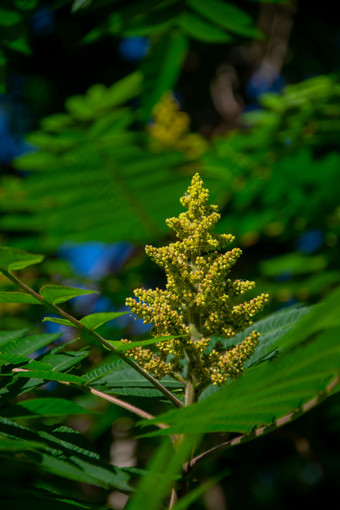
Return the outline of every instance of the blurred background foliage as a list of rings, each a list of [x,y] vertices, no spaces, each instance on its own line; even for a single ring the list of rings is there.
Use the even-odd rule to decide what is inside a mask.
[[[340,184],[339,162],[340,104],[339,58],[340,29],[334,3],[325,1],[322,11],[303,0],[268,1],[176,0],[3,0],[0,9],[0,243],[48,255],[39,274],[35,268],[25,272],[26,283],[36,286],[50,280],[68,285],[82,285],[100,290],[101,296],[79,297],[71,306],[77,314],[124,309],[124,301],[136,286],[163,285],[163,275],[144,257],[143,244],[161,244],[171,240],[164,219],[180,212],[179,200],[193,174],[199,171],[223,215],[218,230],[233,233],[244,252],[235,276],[257,280],[257,292],[271,293],[271,310],[300,303],[313,304],[339,284]],[[197,508],[235,508],[284,508],[318,503],[318,499],[335,492],[335,437],[340,409],[333,399],[302,419],[255,444],[240,446],[217,461],[232,468],[232,475],[210,492]],[[81,428],[105,455],[128,436],[134,457],[148,459],[151,442],[131,444],[132,423],[122,410],[109,407],[98,419],[75,417],[70,425]],[[41,311],[26,305],[0,303],[0,330],[33,327],[40,332]],[[124,317],[106,332],[112,338],[145,333],[146,329],[140,322]],[[66,489],[89,501],[106,504],[104,493],[87,486]],[[15,475],[24,483],[38,475],[20,468]],[[46,332],[70,334],[65,328],[50,323]],[[101,360],[102,352],[94,350],[86,362],[90,365]],[[216,460],[211,460],[202,476],[214,472]],[[8,290],[8,283],[0,277],[0,290]],[[11,479],[11,467],[1,477]],[[122,508],[116,495],[114,508]]]

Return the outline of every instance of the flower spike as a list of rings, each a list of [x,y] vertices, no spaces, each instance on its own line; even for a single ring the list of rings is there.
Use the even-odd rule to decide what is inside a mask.
[[[190,366],[190,376],[196,386],[201,388],[210,383],[221,385],[229,379],[240,377],[244,370],[244,363],[253,354],[259,338],[259,333],[254,331],[241,343],[233,347],[225,347],[221,341],[209,348],[210,336],[217,335],[229,338],[252,324],[254,315],[262,310],[269,298],[269,294],[263,294],[237,305],[233,303],[233,298],[254,288],[255,283],[250,281],[232,280],[226,277],[242,253],[238,247],[224,253],[223,250],[235,240],[231,234],[214,234],[213,230],[220,217],[216,205],[209,205],[209,190],[203,187],[201,176],[196,172],[187,191],[180,201],[187,210],[178,216],[166,220],[167,225],[175,231],[178,241],[163,247],[146,246],[145,250],[155,263],[164,268],[168,280],[165,289],[146,290],[141,288],[134,291],[135,298],[127,298],[126,303],[134,314],[153,326],[151,332],[153,336],[182,335],[180,338],[156,344],[158,352],[145,348],[130,349],[129,353],[144,369],[158,378],[183,372],[183,359],[188,359]]]

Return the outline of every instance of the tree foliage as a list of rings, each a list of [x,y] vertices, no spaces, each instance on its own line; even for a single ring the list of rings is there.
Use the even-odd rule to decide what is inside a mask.
[[[44,285],[38,294],[14,274],[14,270],[21,270],[41,261],[40,257],[16,249],[0,248],[0,269],[5,276],[37,301],[61,317],[53,320],[77,329],[84,339],[92,338],[104,348],[112,351],[117,358],[83,374],[75,374],[74,367],[89,356],[89,351],[82,348],[68,357],[67,344],[52,347],[61,335],[55,334],[26,335],[25,331],[4,332],[0,333],[2,376],[4,382],[1,393],[2,416],[0,430],[2,444],[1,453],[5,458],[14,451],[20,453],[18,461],[37,463],[42,470],[72,480],[106,488],[115,488],[128,493],[132,492],[127,471],[103,463],[95,453],[78,446],[78,434],[63,425],[35,430],[22,426],[15,421],[54,417],[64,419],[70,416],[92,412],[64,398],[44,397],[15,401],[19,396],[36,389],[48,381],[74,387],[116,404],[144,418],[144,424],[153,425],[161,430],[150,435],[167,435],[173,438],[180,434],[193,437],[180,443],[157,484],[159,489],[149,498],[151,508],[156,508],[175,482],[175,476],[183,462],[188,459],[186,470],[189,474],[194,466],[217,451],[256,438],[296,418],[339,389],[339,291],[332,294],[323,302],[309,311],[299,309],[280,313],[260,321],[259,328],[265,332],[265,340],[258,351],[255,343],[243,376],[233,381],[234,377],[227,377],[223,388],[215,393],[206,388],[204,397],[197,405],[194,398],[188,398],[188,392],[193,395],[200,378],[199,373],[193,372],[195,360],[183,337],[184,349],[188,360],[187,375],[179,381],[163,378],[159,382],[150,375],[148,364],[144,364],[144,369],[134,363],[123,352],[119,345],[135,350],[151,344],[161,347],[164,340],[171,346],[173,337],[155,338],[149,341],[123,343],[107,340],[94,330],[122,314],[116,313],[99,313],[89,315],[77,320],[56,305],[84,292],[72,288]],[[165,398],[178,409],[156,417],[111,394],[149,398]],[[217,431],[243,434],[188,458],[189,452],[198,441],[198,435]],[[148,484],[153,483],[158,476],[155,466],[161,466],[168,454],[168,446],[160,449],[140,490],[129,504],[129,508],[137,508]],[[202,187],[195,191],[194,177],[190,195],[185,196],[187,201],[193,200],[200,204]],[[214,238],[203,229],[198,229],[201,242],[213,244]],[[226,352],[230,352],[230,339],[221,337],[214,346],[226,344]],[[28,356],[49,345],[50,349],[34,359]],[[194,215],[200,226],[204,225],[207,217]],[[244,332],[237,338],[241,347],[244,343]],[[192,332],[192,342],[200,342]],[[174,265],[172,278],[178,273]],[[174,292],[181,292],[180,288],[174,287]]]
[[[294,494],[309,494],[327,473],[337,472],[333,452],[315,454],[309,437],[320,436],[312,410],[326,399],[325,426],[335,444],[339,411],[333,395],[339,392],[340,274],[337,245],[340,233],[339,190],[339,78],[334,23],[328,6],[316,20],[312,6],[296,8],[287,1],[157,0],[3,0],[0,9],[0,382],[0,455],[4,460],[2,497],[5,509],[29,508],[120,510],[119,496],[125,497],[126,510],[171,508],[177,510],[210,508],[206,494],[224,478],[236,510],[251,505],[255,509],[284,505],[283,488],[301,484]],[[182,212],[177,201],[198,171],[222,215],[218,224],[214,205]],[[299,453],[294,465],[279,466],[278,483],[267,456],[270,443],[281,436]],[[81,270],[63,257],[76,246],[84,269],[93,245],[107,254],[98,273]],[[227,251],[225,267],[221,244],[212,246],[229,231],[228,241],[235,237],[243,252],[229,280],[225,278],[241,251]],[[135,460],[122,462],[115,449],[126,432],[130,447],[138,446]],[[144,259],[142,245],[147,244],[147,252],[166,272],[166,277]],[[125,301],[153,330],[131,320]],[[209,246],[191,244],[216,224],[216,231],[204,237]],[[263,308],[256,295],[272,298],[255,322],[253,315]],[[169,223],[180,239],[174,243],[164,220],[171,217]],[[241,482],[227,482],[229,476],[242,471]],[[322,59],[306,42],[316,40]],[[238,294],[245,289],[249,301],[242,303]],[[209,374],[200,385],[202,370]],[[297,26],[288,37],[295,16]],[[181,200],[188,206],[190,193]]]

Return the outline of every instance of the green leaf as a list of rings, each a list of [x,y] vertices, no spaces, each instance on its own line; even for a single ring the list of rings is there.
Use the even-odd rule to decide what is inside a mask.
[[[311,255],[306,256],[298,253],[291,253],[263,261],[260,266],[261,272],[266,276],[272,277],[286,273],[296,275],[312,272],[322,271],[327,267],[327,259],[323,255],[309,256]]]
[[[87,101],[85,96],[76,95],[68,98],[65,102],[65,106],[70,113],[78,120],[83,121],[88,121],[95,117],[95,112],[91,105]]]
[[[110,243],[123,240],[144,242],[147,238],[150,242],[168,230],[163,218],[177,213],[178,199],[187,183],[188,176],[179,171],[188,158],[180,151],[166,150],[158,154],[151,152],[140,136],[136,126],[130,129],[123,119],[136,119],[138,112],[135,108],[127,107],[128,115],[122,115],[120,107],[111,106],[129,92],[129,82],[118,82],[112,87],[91,87],[81,100],[93,114],[90,120],[83,120],[72,114],[58,114],[43,120],[39,134],[34,136],[42,150],[27,154],[15,161],[16,168],[30,170],[25,179],[9,177],[10,183],[4,187],[0,203],[0,231],[12,231],[11,242],[16,247],[24,246],[34,251],[38,244],[45,251],[53,251],[64,241],[81,242],[95,240]],[[161,42],[161,47],[155,43],[150,72],[159,76],[159,67],[170,48],[166,36]],[[150,97],[156,80],[146,77],[143,87],[146,100]],[[104,120],[111,116],[113,121],[106,127]],[[174,71],[170,65],[170,78]],[[129,76],[132,82],[137,78]],[[84,186],[84,174],[87,178]],[[120,114],[115,118],[118,109]]]
[[[91,314],[89,315],[84,317],[79,321],[87,328],[93,330],[110,321],[127,314],[129,312],[103,312],[99,313]]]
[[[123,471],[90,458],[85,460],[79,455],[75,455],[70,457],[69,461],[65,461],[62,457],[58,458],[53,455],[47,454],[43,454],[40,462],[40,466],[47,471],[55,475],[72,480],[89,484],[107,489],[115,488],[124,491],[131,491],[131,489],[127,484],[128,477]]]
[[[173,30],[159,41],[152,49],[147,58],[143,61],[143,65],[145,76],[144,83],[142,113],[142,120],[146,122],[149,118],[153,107],[160,99],[164,93],[173,89],[180,72],[188,47],[188,41],[185,35],[177,30]],[[149,80],[152,75],[152,81]],[[156,67],[158,71],[155,73]]]
[[[254,330],[258,331],[261,335],[257,346],[254,353],[245,365],[248,368],[271,353],[275,352],[278,347],[277,341],[285,335],[286,335],[287,331],[297,324],[301,320],[311,311],[311,308],[303,307],[295,308],[282,310],[272,314],[265,318],[255,323],[251,326],[247,328],[241,333],[239,333],[229,340],[232,345],[235,345],[240,343]],[[220,338],[221,342],[225,342],[225,339]]]
[[[87,290],[59,285],[55,285],[47,284],[40,288],[39,294],[48,302],[53,304],[57,304],[62,303],[71,299],[78,296],[86,295],[95,293],[98,294],[98,291],[90,289]]]
[[[22,330],[10,331],[5,331],[7,332],[0,331],[0,347],[3,343],[4,344],[11,340],[15,340],[25,336],[23,335],[27,333],[27,329],[20,329]]]
[[[50,366],[46,363],[40,361],[32,360],[31,358],[11,352],[0,352],[0,364],[2,365],[7,364],[11,364],[16,365],[24,363],[29,365],[29,369],[35,369],[39,370],[40,369],[49,370]]]
[[[117,82],[108,89],[104,85],[98,84],[92,85],[88,90],[86,95],[78,95],[70,97],[66,100],[65,105],[71,114],[79,121],[87,121],[96,119],[101,112],[106,110],[111,109],[124,103],[136,96],[141,88],[142,75],[137,71]]]
[[[95,239],[105,242],[145,240],[155,238],[167,229],[163,218],[176,212],[178,199],[188,178],[177,171],[186,159],[181,152],[167,151],[157,154],[152,153],[142,144],[138,134],[128,129],[119,117],[109,127],[96,133],[94,128],[99,120],[112,114],[110,88],[105,95],[106,106],[100,110],[95,110],[95,117],[89,123],[78,120],[71,115],[45,124],[40,142],[50,147],[19,158],[17,167],[30,170],[23,185],[22,179],[13,178],[12,186],[6,187],[0,203],[0,209],[6,213],[0,217],[0,230],[9,230],[17,235],[11,237],[13,244],[30,246],[33,251],[38,243],[45,251],[55,250],[63,241],[83,242]],[[76,140],[73,147],[61,147],[60,138]],[[83,98],[95,109],[93,96]],[[128,108],[130,117],[137,117],[132,108]],[[83,181],[85,173],[88,177],[85,187]],[[122,126],[115,132],[114,124]],[[18,200],[18,193],[24,198]],[[125,168],[121,173],[118,168]]]
[[[82,318],[79,322],[83,324],[87,329],[94,330],[106,323],[128,313],[129,312],[102,312],[100,313],[91,314]],[[55,323],[72,327],[78,327],[70,321],[66,319],[59,318],[53,317],[45,317],[42,322],[47,321]]]
[[[124,470],[101,461],[99,455],[91,450],[83,436],[70,428],[63,426],[54,430],[50,433],[40,432],[39,435],[44,441],[49,440],[55,447],[51,450],[52,458],[62,457],[62,459],[66,457],[68,461],[68,466],[76,467],[78,472],[73,475],[70,470],[64,474],[61,465],[51,464],[54,473],[67,478],[76,479],[78,473],[88,479],[87,483],[99,486],[107,489],[112,488],[116,488],[119,490],[132,492],[127,482],[129,477]],[[49,468],[48,461],[50,461],[51,456],[47,460],[48,470]]]
[[[27,441],[22,439],[18,440],[8,438],[4,438],[0,437],[0,451],[7,452],[18,452],[28,450],[32,450],[44,448],[44,447],[41,443],[33,441]]]
[[[230,35],[219,28],[206,22],[197,16],[192,14],[188,12],[184,12],[179,18],[178,21],[180,28],[186,32],[190,36],[201,41],[209,43],[225,43],[229,42],[233,39]]]
[[[15,11],[4,9],[0,9],[0,26],[7,27],[9,27],[18,23],[22,20],[20,14]]]
[[[65,113],[56,113],[42,119],[41,124],[43,129],[48,132],[57,132],[61,131],[65,128],[66,128],[72,124],[72,117],[69,115]]]
[[[43,356],[43,362],[53,367],[53,371],[57,371],[62,372],[67,370],[73,366],[78,364],[84,359],[88,357],[89,351],[85,350],[77,351],[59,352],[55,352],[55,348],[47,354]]]
[[[82,414],[93,414],[93,412],[85,409],[73,402],[65,399],[48,397],[49,398],[38,398],[22,401],[8,407],[3,411],[2,415],[8,418],[22,418],[53,417],[59,416],[64,417]]]
[[[121,368],[119,365],[116,369],[114,364],[112,370],[109,370],[110,366],[103,365],[102,369],[104,373],[102,377],[98,379],[95,373],[97,369],[88,373],[85,377],[95,376],[96,378],[95,384],[105,385],[109,388],[125,387],[148,387],[153,388],[153,386],[150,382],[128,365],[124,364]],[[169,377],[164,377],[161,381],[165,386],[173,388],[182,388],[183,386],[181,383]],[[93,381],[91,381],[92,385]]]
[[[256,428],[270,431],[272,426],[279,426],[294,419],[327,396],[330,392],[330,384],[339,373],[339,343],[340,327],[326,332],[320,335],[317,341],[311,343],[306,347],[302,346],[267,364],[262,364],[248,369],[241,379],[228,384],[218,392],[194,406],[158,417],[158,422],[169,423],[168,433],[191,433],[194,429],[196,433],[218,432],[237,432],[250,435]],[[156,432],[150,435],[159,435],[163,433]]]
[[[96,380],[99,379],[115,370],[124,366],[125,366],[125,364],[121,359],[117,358],[112,361],[108,363],[109,362],[106,362],[100,366],[86,373],[84,377],[86,378],[86,384],[88,384],[92,383]]]
[[[27,56],[31,55],[32,51],[24,35],[22,35],[16,39],[6,42],[6,46],[12,50],[17,51]]]
[[[243,35],[252,37],[255,36],[259,36],[259,32],[254,28],[252,26],[253,22],[251,17],[246,13],[234,5],[216,0],[189,0],[188,4],[195,10],[210,20],[233,32]]]
[[[15,365],[20,365],[19,369],[14,369],[15,376],[21,378],[19,377],[42,379],[71,382],[81,384],[87,381],[85,378],[63,373],[56,370],[56,367],[52,368],[50,364],[44,361],[37,361],[22,355],[17,354],[13,352],[8,352],[0,352],[0,366],[8,364]],[[74,360],[72,363],[64,364],[69,368],[75,364]],[[80,356],[76,357],[77,362]],[[8,375],[13,376],[13,374],[5,374]],[[47,355],[45,359],[48,359]]]
[[[86,374],[87,384],[107,393],[112,393],[124,395],[143,397],[161,397],[162,393],[155,389],[152,384],[136,371],[126,364],[122,365],[114,361],[109,364],[105,364],[101,367],[97,368]],[[182,390],[184,386],[179,382],[169,377],[165,377],[160,381],[165,387]]]
[[[84,472],[83,465],[78,466],[71,462],[69,462],[61,457],[59,458],[44,452],[41,456],[39,464],[41,468],[57,476],[79,482],[84,483],[95,485],[106,488],[109,486],[103,481],[96,480],[88,473]]]
[[[35,432],[3,417],[0,416],[0,436],[13,439],[18,441],[22,439],[41,443],[42,447],[38,454],[34,451],[31,456],[27,451],[24,457],[19,460],[26,460],[39,466],[45,471],[64,478],[108,489],[114,488],[119,490],[132,492],[128,484],[128,474],[122,469],[117,468],[101,461],[98,454],[90,450],[86,440],[81,434],[67,427],[62,426],[55,429],[46,430]]]
[[[101,389],[109,394],[129,396],[148,398],[158,398],[162,397],[162,393],[158,390],[152,387],[149,388],[128,386],[128,387],[119,386],[109,389],[100,387],[95,389]]]
[[[30,10],[35,9],[38,4],[38,0],[14,0],[14,3],[17,8],[23,10]]]
[[[37,370],[32,370],[26,369],[28,370],[17,372],[16,376],[24,378],[34,378],[52,381],[57,381],[68,382],[78,384],[83,384],[85,381],[84,377],[81,377],[65,373],[58,372],[46,369],[46,370],[41,369]]]
[[[72,327],[76,327],[72,322],[67,319],[60,318],[56,317],[44,317],[42,321],[42,322],[46,322],[46,321],[58,324]]]
[[[188,458],[194,445],[198,443],[199,439],[198,434],[183,438],[177,445],[175,450],[169,440],[163,442],[156,451],[150,463],[148,473],[142,477],[135,494],[129,500],[126,510],[140,510],[145,507],[146,500],[148,510],[158,510],[161,508],[162,500],[170,493],[181,470],[183,465]]]
[[[226,346],[236,345],[240,343],[254,330],[258,331],[261,335],[257,346],[254,353],[249,360],[245,362],[244,366],[248,368],[257,363],[264,360],[268,361],[280,351],[280,345],[279,340],[288,333],[286,332],[303,319],[303,317],[311,311],[311,308],[303,307],[294,307],[290,309],[285,309],[272,314],[248,327],[242,332],[229,339],[218,337],[212,337],[212,340],[220,341]],[[215,386],[211,385],[204,390],[200,396],[200,400],[202,400],[219,390]],[[210,347],[213,348],[214,344]]]
[[[60,338],[61,334],[41,334],[39,335],[32,335],[22,338],[18,338],[14,340],[8,339],[7,342],[2,343],[1,348],[2,351],[14,353],[24,355],[30,354],[51,343],[55,341]]]
[[[340,287],[334,291],[318,304],[314,306],[311,310],[293,329],[289,331],[272,346],[275,348],[279,347],[283,350],[293,349],[303,342],[309,337],[313,337],[317,333],[321,332],[328,329],[340,326]]]
[[[10,373],[6,373],[6,377],[3,377],[2,382],[2,386],[0,390],[0,406],[2,409],[8,406],[9,402],[17,398],[24,393],[33,391],[44,383],[44,381],[40,379],[20,379],[15,372]],[[1,360],[4,354],[0,354],[0,358]],[[6,360],[4,364],[7,364]]]
[[[139,94],[141,89],[143,77],[141,71],[135,71],[117,82],[109,88],[109,100],[108,100],[110,108],[112,108],[122,104],[132,99]]]
[[[7,271],[17,270],[21,270],[31,265],[39,263],[44,259],[44,255],[31,254],[24,251],[12,248],[4,247],[0,247],[0,273],[1,269]]]
[[[20,156],[15,160],[15,166],[20,170],[24,170],[42,172],[46,171],[46,169],[49,171],[54,168],[55,160],[54,155],[46,152],[38,151],[31,153],[27,153]]]
[[[150,345],[156,344],[160,342],[168,341],[175,338],[179,338],[181,336],[179,335],[175,336],[168,336],[151,338],[151,339],[133,341],[125,343],[121,341],[118,341],[108,340],[115,348],[121,352],[124,352],[129,350],[140,346],[144,347]]]
[[[20,292],[0,292],[0,303],[13,303],[34,304],[38,304],[40,305],[43,304],[34,297],[29,294],[27,294]]]
[[[44,381],[40,379],[21,379],[18,377],[16,372],[9,373],[7,371],[1,375],[3,375],[2,386],[0,390],[0,406],[3,408],[6,404],[7,406],[9,401],[16,398],[22,394],[32,391],[36,388],[42,385]],[[9,364],[7,360],[4,360],[4,353],[0,353],[1,364]]]

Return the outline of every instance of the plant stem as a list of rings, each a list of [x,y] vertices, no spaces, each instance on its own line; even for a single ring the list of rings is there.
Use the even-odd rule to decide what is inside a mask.
[[[192,381],[193,380],[187,380],[185,392],[185,406],[192,405],[190,404],[194,403],[195,398],[195,394],[194,385]],[[190,364],[189,362],[188,371],[188,375],[190,376],[189,371],[190,373]]]
[[[170,510],[175,507],[176,504],[178,500],[177,494],[175,489],[173,488],[171,492],[171,494],[169,506],[169,510]]]
[[[148,419],[152,420],[156,418],[149,413],[137,407],[114,396],[110,395],[91,387],[87,386],[83,386],[75,385],[78,389],[80,388],[84,391],[88,391],[94,395],[107,401],[118,406],[123,408],[139,416],[144,419]],[[29,369],[23,368],[14,368],[11,372],[29,372]],[[57,381],[61,384],[69,386],[73,386],[73,384],[67,381]],[[168,428],[168,425],[160,423],[155,425],[160,428],[164,429]]]
[[[195,468],[197,464],[210,457],[214,455],[220,451],[226,449],[234,444],[237,444],[237,442],[241,442],[241,440],[247,436],[241,436],[237,437],[233,439],[220,444],[194,457],[186,463],[184,470],[187,473],[191,472]]]
[[[200,357],[198,353],[194,352],[190,352],[186,351],[186,356],[188,360],[188,365],[186,381],[185,398],[185,406],[191,405],[198,400],[198,393],[196,390],[197,383],[196,379],[194,375],[194,369],[196,365],[200,362]],[[191,338],[194,342],[201,340],[203,335],[200,331],[200,318],[199,314],[194,312],[196,311],[192,308],[188,309],[189,319],[189,330]]]
[[[116,397],[105,393],[90,387],[87,387],[92,394],[97,396],[123,408],[145,419],[154,419],[155,417],[149,413],[135,406]],[[158,427],[164,429],[169,427],[164,424],[157,424]]]
[[[170,400],[175,407],[182,407],[183,403],[176,397],[165,387],[151,375],[146,372],[128,357],[113,346],[110,342],[94,331],[87,328],[78,320],[57,306],[45,300],[45,299],[10,272],[2,270],[3,274],[14,283],[23,289],[27,293],[33,296],[50,310],[58,315],[67,319],[86,335],[90,336],[107,348],[107,349],[111,351],[145,378],[169,400]]]
[[[200,362],[200,357],[197,352],[190,350],[186,350],[185,352],[188,363],[185,385],[185,406],[191,405],[198,401],[199,393],[198,386],[198,382],[195,376],[195,368]],[[192,308],[188,308],[189,324],[189,330],[191,339],[195,342],[201,340],[203,336],[200,330],[200,315]],[[189,465],[194,454],[196,444],[194,444],[188,462],[183,467],[184,477],[183,482],[184,482],[180,490],[183,495],[188,489],[188,477],[189,471],[185,469],[187,465]],[[169,510],[175,506],[178,498],[175,487],[172,488]],[[181,435],[179,441],[184,439],[185,435]],[[173,446],[177,446],[175,442]]]

